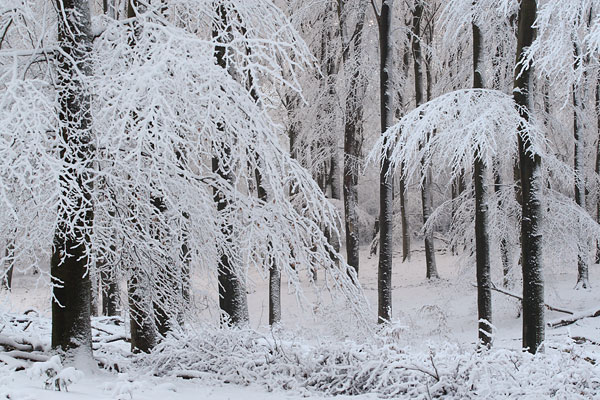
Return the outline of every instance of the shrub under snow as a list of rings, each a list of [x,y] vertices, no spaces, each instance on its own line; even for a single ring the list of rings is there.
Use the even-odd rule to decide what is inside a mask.
[[[427,352],[402,347],[391,340],[381,338],[364,344],[324,341],[312,346],[282,338],[276,333],[266,336],[249,329],[221,329],[205,326],[169,338],[160,344],[152,355],[141,360],[153,373],[191,378],[200,378],[245,385],[252,384],[262,385],[271,390],[284,389],[307,393],[321,392],[329,395],[375,393],[383,397],[403,397],[420,399],[437,398],[451,399],[486,398],[591,398],[600,394],[600,368],[596,365],[598,353],[586,354],[582,346],[577,346],[568,338],[559,343],[546,344],[546,352],[535,355],[516,350],[495,349],[478,352],[473,348],[449,344],[432,345]]]

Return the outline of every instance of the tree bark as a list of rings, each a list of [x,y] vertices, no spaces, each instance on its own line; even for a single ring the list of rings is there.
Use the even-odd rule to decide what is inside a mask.
[[[83,163],[86,167],[90,167],[93,154],[91,124],[91,99],[82,78],[91,73],[91,65],[88,56],[91,51],[92,37],[89,4],[86,0],[56,0],[58,20],[58,40],[61,51],[56,56],[57,79],[56,86],[58,91],[60,128],[59,133],[64,143],[59,149],[59,155],[65,166],[59,177],[61,196],[75,201],[74,209],[65,208],[61,201],[58,211],[58,222],[54,237],[51,260],[51,273],[53,285],[52,320],[52,347],[67,351],[77,349],[86,353],[91,357],[90,280],[88,272],[89,260],[87,251],[89,240],[89,233],[93,220],[93,206],[91,202],[91,189],[88,173],[78,166]]]
[[[487,189],[485,181],[486,165],[480,154],[475,154],[474,169],[475,215],[475,233],[476,261],[478,317],[478,336],[482,345],[490,347],[492,343],[492,311],[491,276],[489,247]],[[479,26],[474,21],[472,25],[473,41],[473,88],[478,89],[484,88],[483,79],[481,71],[483,60],[482,38]]]
[[[246,289],[244,280],[239,274],[226,251],[222,251],[218,265],[219,301],[220,307],[226,318],[222,321],[233,326],[247,323],[249,317],[248,313]],[[227,159],[231,151],[225,143],[215,143],[215,145],[223,147],[224,159],[212,158],[212,169],[223,181],[233,183],[232,171],[228,170]],[[223,193],[215,188],[214,193],[214,200],[217,206],[217,211],[222,214],[230,207],[230,201]],[[219,34],[218,29],[226,28],[228,16],[226,8],[222,5],[218,5],[216,11],[218,15],[220,27],[216,27],[213,36],[218,38]],[[223,247],[233,247],[233,228],[230,222],[223,221],[221,225],[221,231],[228,245]],[[226,52],[226,46],[218,45],[215,49],[215,57],[218,65],[224,69],[227,69]],[[225,130],[224,125],[219,128]]]
[[[596,150],[595,171],[597,175],[600,175],[600,77],[596,82],[595,105],[595,109],[596,115],[598,136],[597,141]],[[596,194],[596,222],[600,223],[600,188],[598,188]],[[595,263],[600,265],[600,240],[596,240],[596,250]]]
[[[421,23],[423,16],[424,6],[422,0],[417,0],[413,11],[412,28],[412,50],[414,62],[415,89],[416,107],[420,106],[424,102],[423,89],[423,70],[422,66],[423,60],[420,38],[422,33],[421,27]],[[436,265],[433,230],[430,230],[425,233],[425,239],[426,275],[427,279],[434,279],[439,278]],[[423,219],[423,223],[426,224],[431,214],[432,197],[431,188],[431,172],[429,168],[424,172],[424,178],[422,184],[421,192]]]
[[[5,270],[4,275],[2,281],[2,286],[9,291],[13,290],[12,289],[12,282],[14,267],[15,260],[14,249],[14,241],[12,238],[8,243],[5,251],[6,261]]]
[[[575,183],[574,190],[576,204],[585,210],[586,206],[585,189],[585,173],[584,166],[585,162],[584,145],[584,137],[581,122],[580,111],[581,103],[579,99],[579,93],[577,85],[573,84],[572,92],[574,112],[573,117],[574,147],[574,169],[575,175],[574,179]],[[577,256],[577,266],[578,270],[576,288],[583,288],[585,289],[589,287],[589,275],[588,271],[589,261],[589,250],[587,244],[587,238],[579,238],[579,250]]]
[[[363,136],[363,100],[366,87],[366,83],[361,73],[363,28],[366,16],[366,1],[361,0],[359,7],[358,16],[354,30],[352,43],[348,42],[344,34],[346,30],[346,18],[343,14],[346,1],[340,0],[338,4],[338,12],[342,42],[347,92],[345,104],[344,140],[343,177],[343,195],[345,219],[344,218],[346,245],[346,261],[354,270],[358,278],[359,268],[359,253],[360,237],[358,216],[357,212],[358,206],[358,192],[357,188],[359,176],[359,165]],[[350,47],[351,43],[354,53],[352,58]]]
[[[518,135],[519,157],[522,199],[521,251],[523,278],[523,347],[532,353],[537,353],[545,337],[544,310],[544,286],[542,272],[542,237],[539,229],[542,217],[541,196],[541,160],[539,155],[527,152],[531,142],[526,127],[520,125]],[[532,44],[536,31],[533,25],[536,18],[537,8],[536,0],[522,0],[520,4],[519,17],[516,66],[520,66],[515,70],[514,98],[523,119],[528,120],[529,116],[526,111],[532,109],[531,79],[532,75],[532,64],[525,62],[525,51]]]
[[[393,176],[390,169],[391,161],[389,152],[385,153],[382,158],[380,176],[380,248],[378,270],[378,323],[390,322],[392,316],[392,268],[393,246]],[[380,13],[377,18],[379,33],[380,67],[380,104],[381,132],[383,135],[392,124],[392,97],[390,76],[392,69],[392,53],[391,32],[393,0],[383,0]]]

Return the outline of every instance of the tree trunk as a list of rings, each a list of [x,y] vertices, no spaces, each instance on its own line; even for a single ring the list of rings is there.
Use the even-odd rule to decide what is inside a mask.
[[[91,99],[82,78],[91,73],[91,66],[88,59],[92,41],[89,2],[84,0],[57,0],[58,18],[58,40],[61,51],[56,54],[57,79],[56,84],[58,92],[60,129],[59,133],[64,143],[59,149],[59,155],[65,166],[59,177],[61,196],[75,202],[74,209],[65,208],[62,201],[58,211],[58,222],[53,242],[51,261],[51,273],[53,285],[52,318],[52,347],[67,350],[79,349],[91,355],[90,290],[90,280],[88,272],[88,254],[89,232],[93,219],[93,207],[91,203],[91,190],[88,173],[81,169],[81,163],[91,168],[92,146],[91,117],[90,113]]]
[[[486,165],[480,154],[475,154],[474,169],[475,215],[476,274],[477,278],[478,328],[478,337],[483,346],[492,346],[492,312],[491,277],[489,247],[487,189],[485,181]],[[479,27],[475,22],[472,23],[473,41],[473,88],[478,89],[484,88],[483,80],[481,72],[483,61],[482,39]]]
[[[596,175],[600,175],[600,77],[596,83],[595,104],[595,108],[597,123],[597,131],[599,132],[597,140],[595,167]],[[597,188],[596,197],[596,220],[600,225],[600,188]],[[600,240],[596,240],[596,250],[595,263],[600,265]]]
[[[219,293],[219,305],[226,318],[224,322],[234,325],[246,324],[249,319],[245,283],[226,251],[222,251],[217,269],[218,273]],[[233,182],[232,172],[225,166],[231,150],[225,143],[215,143],[216,146],[223,146],[223,161],[213,156],[212,163],[212,170],[222,179],[226,182]],[[230,200],[222,193],[215,188],[214,193],[214,200],[217,206],[217,210],[221,215],[230,205]],[[221,225],[221,231],[227,243],[224,247],[229,248],[233,247],[233,228],[230,222],[223,221]],[[226,53],[226,46],[218,45],[215,49],[215,56],[218,65],[225,69],[227,68]],[[218,5],[216,10],[221,30],[226,28],[228,16],[226,8],[222,5]],[[218,27],[215,27],[214,38],[219,36]],[[224,125],[219,128],[225,130]]]
[[[362,59],[362,43],[363,31],[366,13],[366,2],[361,0],[352,43],[354,55],[350,53],[350,42],[346,42],[344,32],[346,28],[342,8],[338,10],[343,49],[347,49],[343,53],[347,90],[345,105],[343,179],[343,194],[345,219],[346,261],[356,271],[357,278],[359,271],[359,253],[360,237],[358,216],[357,212],[358,206],[358,193],[357,189],[360,167],[361,146],[363,138],[363,100],[366,86],[363,76],[360,72]],[[339,5],[343,8],[344,1],[340,1]]]
[[[128,281],[128,296],[130,316],[131,350],[134,353],[143,352],[148,353],[155,347],[157,339],[156,328],[151,314],[150,295],[147,291],[151,282],[143,272],[137,267],[131,267],[131,275]]]
[[[580,108],[581,104],[579,100],[578,86],[574,84],[572,90],[574,112],[573,119],[574,145],[574,160],[575,184],[574,191],[576,204],[585,210],[586,206],[585,191],[585,174],[584,165],[585,161],[584,146],[584,137],[580,119]],[[578,270],[576,288],[583,288],[585,289],[589,287],[589,276],[588,272],[589,258],[589,250],[587,244],[587,238],[583,237],[578,239],[579,251],[577,255],[577,264]]]
[[[393,246],[393,177],[390,167],[390,155],[388,151],[382,158],[380,177],[380,248],[378,270],[378,323],[390,322],[392,316],[392,268]],[[380,102],[381,134],[385,133],[392,124],[392,96],[390,75],[392,71],[392,55],[391,30],[393,0],[383,0],[378,18],[380,61]]]
[[[521,242],[521,251],[523,278],[523,347],[532,353],[536,353],[540,347],[545,337],[544,314],[544,286],[542,274],[542,237],[540,233],[540,225],[542,216],[541,197],[541,160],[539,155],[532,155],[527,151],[531,143],[527,130],[524,126],[519,126],[518,138],[522,203]],[[520,4],[517,49],[517,56],[516,65],[520,66],[515,73],[514,98],[522,117],[527,120],[529,116],[526,111],[532,109],[532,95],[530,91],[530,83],[532,76],[532,64],[525,62],[525,51],[531,44],[535,36],[535,29],[533,25],[536,18],[537,8],[536,0],[522,0]]]
[[[509,288],[510,284],[509,276],[511,267],[510,262],[509,249],[507,240],[503,232],[500,241],[499,246],[501,255],[501,259],[503,271],[503,288]],[[499,165],[496,161],[493,173],[494,177],[494,190],[497,195],[499,195],[503,184]],[[503,203],[499,198],[497,206],[499,210],[503,207]]]
[[[399,186],[399,197],[401,218],[402,228],[402,262],[410,261],[410,256],[411,252],[410,241],[411,240],[408,213],[406,205],[406,196],[407,192],[405,179],[400,177]]]
[[[4,275],[2,281],[2,286],[9,291],[13,290],[12,289],[12,280],[14,268],[15,258],[14,249],[15,245],[14,244],[14,240],[10,239],[8,243],[5,252],[6,262]]]
[[[420,106],[424,102],[423,91],[423,70],[422,65],[423,59],[422,55],[420,38],[422,33],[421,26],[424,8],[422,0],[418,0],[413,11],[412,28],[412,48],[414,63],[415,89],[416,107]],[[426,275],[427,279],[434,279],[439,278],[436,265],[433,231],[432,229],[425,233],[425,239]],[[432,197],[431,188],[431,171],[429,168],[423,172],[425,174],[422,185],[421,191],[423,218],[423,223],[426,224],[431,214]]]
[[[101,292],[102,296],[102,314],[105,316],[118,316],[118,287],[115,274],[114,267],[110,266],[102,265],[100,268]],[[107,261],[102,260],[103,264]]]

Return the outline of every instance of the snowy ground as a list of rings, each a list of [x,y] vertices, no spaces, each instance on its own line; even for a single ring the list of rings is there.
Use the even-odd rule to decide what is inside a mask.
[[[473,270],[460,265],[460,261],[442,249],[437,255],[439,273],[442,278],[433,282],[426,282],[422,251],[415,251],[410,262],[404,263],[395,259],[393,277],[395,330],[387,333],[398,347],[425,354],[451,344],[460,349],[471,349],[475,343],[477,312]],[[257,374],[256,383],[248,386],[224,383],[220,378],[186,380],[174,377],[154,376],[143,368],[130,368],[121,374],[87,366],[76,366],[85,373],[82,379],[68,386],[68,392],[44,390],[44,377],[32,376],[29,364],[24,371],[10,372],[9,366],[0,362],[0,399],[175,399],[270,399],[323,398],[327,397],[311,390],[268,388]],[[346,321],[345,311],[336,307],[326,294],[324,305],[305,309],[297,305],[295,296],[288,294],[283,299],[283,328],[302,345],[325,345],[329,341],[344,349],[345,343],[366,342],[364,333]],[[576,379],[569,375],[566,380],[585,380],[599,372],[595,360],[600,359],[600,318],[588,318],[570,326],[556,329],[547,328],[549,372],[553,363],[565,363],[564,354],[569,353],[566,360],[578,369],[585,368]],[[10,333],[9,320],[29,309],[39,310],[39,318],[29,313],[35,324],[26,328],[26,323],[21,323],[17,329],[25,329],[29,339],[36,337],[42,347],[49,343],[49,296],[47,288],[35,285],[36,277],[16,275],[13,292],[4,301],[1,309],[12,312],[0,319],[0,335]],[[561,269],[555,266],[546,270],[546,303],[577,312],[600,307],[600,290],[574,290],[577,267],[573,265]],[[516,301],[497,292],[494,296],[494,324],[497,328],[494,348],[514,350],[519,348],[521,341],[521,322]],[[267,336],[267,283],[254,275],[249,300],[252,327]],[[377,287],[376,275],[377,257],[369,258],[366,248],[361,254],[360,280],[373,309],[376,305]],[[127,344],[123,342],[103,344],[96,355],[112,362],[127,359]],[[519,395],[508,389],[496,396],[506,398],[542,398],[550,396],[526,387]],[[94,325],[107,332],[123,334],[123,326],[113,325],[108,321],[96,318]],[[560,398],[589,398],[590,391],[559,392],[555,395]],[[592,285],[600,285],[600,266],[594,264],[589,272]],[[337,398],[372,399],[378,396],[372,393],[358,396],[341,396]],[[555,312],[546,312],[547,321],[566,316]],[[568,338],[576,337],[580,345]],[[495,363],[499,356],[492,356],[491,360]],[[430,394],[423,392],[423,398],[428,398]],[[440,369],[445,365],[442,358]]]

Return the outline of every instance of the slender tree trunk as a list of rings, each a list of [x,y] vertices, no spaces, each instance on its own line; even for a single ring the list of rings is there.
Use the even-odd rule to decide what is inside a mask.
[[[413,11],[412,30],[412,49],[414,62],[415,88],[416,105],[419,106],[424,103],[423,90],[423,70],[422,65],[423,59],[422,55],[420,37],[422,33],[421,28],[421,24],[424,8],[422,0],[418,0]],[[436,265],[433,231],[432,229],[425,232],[425,239],[426,275],[427,279],[434,279],[439,278]],[[426,224],[431,214],[432,199],[431,186],[431,172],[429,168],[425,173],[422,185],[421,193],[423,217],[423,223]]]
[[[406,198],[407,192],[406,183],[405,179],[401,177],[399,183],[399,197],[401,218],[402,228],[402,262],[410,261],[411,248],[410,243],[411,238],[410,235],[410,228],[409,223],[408,212],[406,204],[407,202]]]
[[[581,118],[582,108],[582,103],[580,100],[580,89],[578,84],[572,84],[573,116],[574,152],[574,170],[575,174],[574,179],[575,183],[574,190],[576,204],[585,210],[586,206],[585,189],[585,147],[583,130]],[[588,240],[585,236],[578,239],[579,249],[577,259],[578,274],[577,279],[576,288],[589,288],[589,276],[588,272],[589,256]],[[579,64],[579,49],[576,43],[574,43],[574,55],[575,61],[574,68],[578,68]]]
[[[91,52],[91,25],[89,5],[86,0],[57,0],[58,18],[58,40],[61,52],[57,53],[57,78],[56,85],[58,92],[60,129],[59,133],[64,143],[59,150],[59,155],[65,166],[59,177],[61,196],[76,202],[74,211],[59,205],[59,218],[53,242],[51,261],[51,273],[53,285],[52,318],[52,347],[67,350],[79,349],[91,355],[90,290],[90,280],[88,272],[89,262],[87,250],[89,241],[89,232],[93,219],[93,207],[91,203],[91,190],[88,173],[80,169],[81,163],[90,168],[93,154],[90,110],[91,100],[82,78],[91,73],[91,66],[87,55]]]
[[[586,205],[585,193],[584,146],[584,138],[580,118],[580,105],[578,89],[574,84],[572,90],[574,113],[573,119],[574,145],[574,160],[575,182],[574,192],[576,204],[585,209]],[[589,258],[589,250],[587,244],[587,238],[584,237],[579,239],[579,251],[577,257],[577,263],[578,271],[576,288],[589,288],[589,276],[588,272]]]
[[[383,323],[391,320],[392,314],[392,268],[393,246],[393,176],[390,169],[390,153],[385,153],[382,158],[380,177],[380,248],[378,270],[378,322]],[[392,124],[392,96],[390,75],[392,71],[392,55],[391,30],[393,0],[383,0],[380,13],[378,17],[380,61],[380,103],[381,131],[382,135]]]
[[[14,244],[14,240],[9,240],[5,252],[6,262],[5,266],[5,270],[1,286],[10,291],[12,290],[12,280],[14,268],[15,258],[14,249],[15,245]]]
[[[492,285],[491,277],[489,247],[487,189],[485,179],[487,166],[479,154],[475,154],[474,169],[475,215],[476,273],[477,277],[478,329],[478,337],[483,346],[492,346],[492,298],[491,289]],[[480,68],[482,68],[483,58],[482,39],[479,27],[474,21],[472,24],[473,40],[473,88],[478,89],[484,88],[483,80]]]
[[[597,142],[596,152],[595,169],[596,174],[600,176],[600,78],[597,78],[596,86],[595,101],[595,108],[597,123],[597,131],[599,132]],[[596,220],[600,225],[600,188],[598,188],[596,194]],[[596,250],[595,263],[600,265],[600,240],[596,240]]]
[[[522,246],[523,296],[523,347],[532,353],[536,353],[544,340],[545,335],[544,312],[544,286],[542,272],[542,237],[539,229],[542,217],[541,196],[541,160],[539,155],[532,155],[527,151],[530,145],[529,135],[525,127],[521,126],[518,135],[522,204],[521,240]],[[529,116],[526,111],[532,109],[531,79],[532,75],[532,65],[525,62],[525,51],[531,44],[535,36],[535,29],[533,25],[536,18],[537,8],[536,0],[522,0],[520,4],[517,49],[517,56],[516,65],[520,66],[515,73],[514,98],[522,117],[527,120]]]
[[[340,0],[338,10],[342,42],[342,47],[346,49],[343,53],[343,59],[345,71],[347,90],[345,106],[343,175],[343,194],[345,219],[346,257],[347,262],[355,271],[358,278],[359,266],[359,253],[360,237],[358,216],[357,212],[358,206],[358,192],[357,188],[359,176],[361,148],[363,133],[363,101],[366,85],[364,77],[360,72],[362,60],[362,41],[367,2],[360,0],[358,14],[352,43],[346,42],[344,32],[346,28],[346,18],[343,14],[345,1]]]
[[[501,259],[503,271],[503,288],[509,288],[510,284],[509,276],[510,274],[510,260],[508,244],[507,240],[503,232],[499,245],[501,255]],[[494,171],[493,170],[494,180],[494,191],[498,196],[503,186],[499,163],[495,162]],[[497,205],[498,209],[503,209],[503,204],[502,200],[498,199]]]

